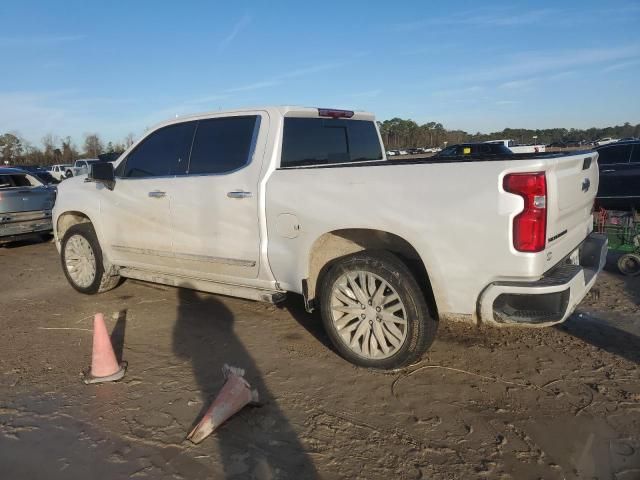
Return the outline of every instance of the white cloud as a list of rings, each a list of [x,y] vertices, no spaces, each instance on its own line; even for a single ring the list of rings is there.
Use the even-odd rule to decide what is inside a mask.
[[[232,29],[227,36],[224,37],[218,46],[219,51],[225,50],[234,40],[242,30],[243,30],[251,23],[252,19],[248,14],[244,14],[233,26]]]
[[[628,68],[633,67],[640,64],[640,59],[636,59],[628,61],[614,64],[608,66],[603,69],[603,72],[609,72],[621,70]]]
[[[42,47],[58,45],[58,44],[79,41],[85,39],[87,35],[74,34],[76,35],[63,35],[41,36],[26,36],[4,37],[0,37],[0,47]]]
[[[339,68],[345,64],[342,62],[335,62],[331,63],[328,63],[313,65],[288,71],[270,78],[245,85],[234,87],[224,90],[225,93],[233,93],[249,91],[276,86],[284,83],[284,80],[300,77]]]
[[[556,50],[540,52],[524,52],[520,54],[511,56],[494,66],[483,68],[475,68],[469,71],[463,71],[453,76],[453,79],[466,82],[501,81],[525,77],[540,76],[550,77],[557,74],[553,72],[569,68],[572,69],[591,66],[638,57],[640,53],[640,44],[605,48],[593,48],[562,50]]]
[[[274,79],[275,80],[269,80],[261,81],[249,84],[231,88],[225,90],[225,92],[231,93],[242,92],[250,91],[278,85],[282,82]]]
[[[474,95],[484,91],[485,89],[484,87],[477,85],[467,87],[452,89],[445,89],[433,91],[431,94],[436,97],[457,97],[469,95]]]
[[[495,8],[487,8],[470,10],[456,14],[421,20],[413,20],[392,25],[391,30],[406,32],[419,30],[431,26],[449,26],[453,25],[466,26],[471,26],[484,28],[499,27],[512,27],[542,23],[559,14],[558,9],[540,9],[524,11],[510,7],[501,9]]]
[[[382,89],[371,89],[373,90],[369,90],[355,93],[351,95],[351,97],[360,98],[372,98],[380,96],[383,92]]]

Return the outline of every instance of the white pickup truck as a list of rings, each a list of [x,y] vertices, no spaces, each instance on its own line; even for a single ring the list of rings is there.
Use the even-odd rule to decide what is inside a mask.
[[[81,175],[88,174],[91,165],[101,161],[98,159],[80,159],[75,161],[73,165],[68,167],[65,171],[65,178],[69,178],[75,176]]]
[[[53,215],[54,231],[64,273],[74,289],[91,295],[114,287],[125,277],[270,302],[282,301],[288,291],[303,295],[307,310],[319,308],[325,328],[338,351],[355,364],[377,368],[393,368],[409,364],[425,352],[434,339],[439,321],[458,320],[494,325],[549,325],[564,321],[593,285],[606,257],[606,239],[592,232],[592,205],[598,186],[597,153],[512,155],[387,161],[373,114],[301,107],[272,107],[258,109],[218,112],[175,119],[154,128],[113,163],[95,163],[88,178],[73,178],[61,183]]]
[[[527,153],[541,153],[546,151],[546,145],[542,144],[522,145],[517,145],[515,141],[510,139],[502,139],[500,140],[494,140],[486,141],[485,143],[497,144],[501,144],[509,148],[514,154]]]

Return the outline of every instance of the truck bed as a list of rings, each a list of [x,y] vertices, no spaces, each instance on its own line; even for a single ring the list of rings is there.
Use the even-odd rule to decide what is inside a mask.
[[[450,157],[439,157],[435,156],[423,157],[416,157],[401,160],[391,159],[375,161],[343,163],[325,164],[319,164],[315,162],[308,165],[298,165],[286,167],[280,167],[280,169],[330,168],[353,167],[362,167],[398,165],[432,164],[453,163],[480,162],[491,162],[521,160],[531,160],[550,159],[582,155],[590,153],[597,154],[591,150],[581,150],[583,151],[540,153],[526,153],[507,155],[469,155]]]

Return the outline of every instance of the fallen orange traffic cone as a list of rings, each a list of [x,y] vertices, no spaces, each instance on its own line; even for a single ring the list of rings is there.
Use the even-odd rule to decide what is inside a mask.
[[[258,394],[257,390],[251,390],[250,384],[243,378],[244,374],[244,370],[239,368],[229,366],[225,364],[222,370],[226,379],[226,383],[214,401],[196,427],[188,434],[187,438],[194,443],[199,443],[203,440],[230,417],[239,411],[248,404],[258,402]]]
[[[124,377],[127,365],[126,362],[118,363],[106,328],[103,313],[96,313],[94,317],[92,360],[90,370],[84,373],[84,384],[90,384],[117,381]]]

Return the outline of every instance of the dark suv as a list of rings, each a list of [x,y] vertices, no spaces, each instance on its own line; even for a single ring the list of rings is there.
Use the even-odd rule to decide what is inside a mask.
[[[627,210],[632,208],[640,209],[640,141],[617,142],[597,148],[600,177],[599,187],[595,203],[603,208]]]

